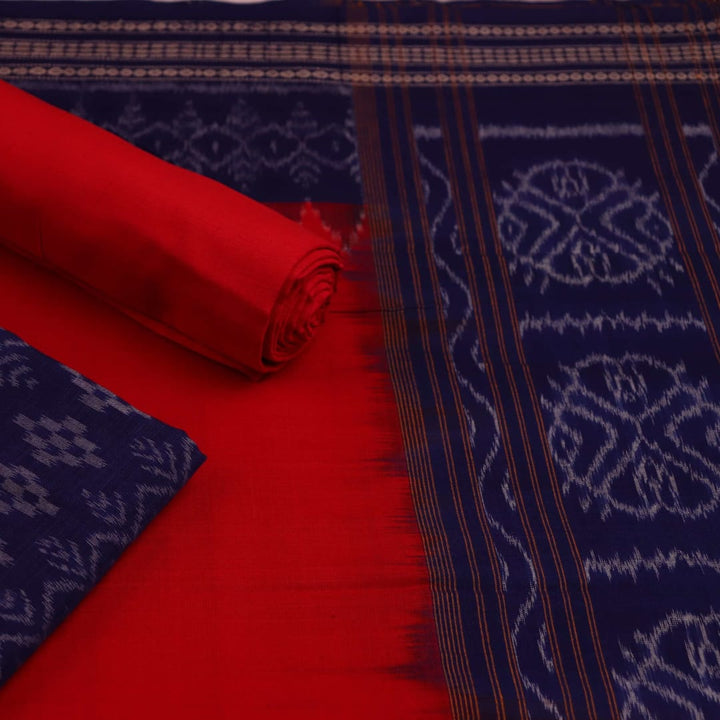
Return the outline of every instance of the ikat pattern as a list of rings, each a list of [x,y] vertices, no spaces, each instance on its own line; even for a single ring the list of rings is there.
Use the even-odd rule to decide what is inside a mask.
[[[441,653],[455,717],[542,720],[714,720],[720,716],[720,541],[717,534],[720,457],[719,301],[720,167],[717,150],[717,13],[710,3],[644,3],[526,3],[521,10],[498,3],[452,3],[446,11],[416,3],[348,5],[350,18],[289,19],[290,5],[267,4],[278,25],[235,23],[224,9],[205,10],[213,21],[199,20],[196,9],[157,9],[158,18],[120,19],[110,35],[84,10],[62,10],[84,20],[76,31],[66,17],[39,25],[31,8],[29,26],[3,26],[5,73],[21,86],[169,160],[264,200],[361,202],[353,100],[364,162],[363,191],[378,212],[376,266],[383,296],[391,373],[408,419],[404,427],[407,456],[423,469],[413,475],[415,506],[428,553]],[[31,586],[15,574],[22,563],[12,533],[0,530],[0,661],[42,641],[58,607],[73,603],[105,568],[108,549],[122,547],[197,465],[197,451],[186,439],[148,430],[150,420],[80,376],[63,371],[77,404],[65,412],[51,403],[7,410],[7,427],[23,457],[0,458],[1,520],[51,523],[30,558],[43,572],[43,586]],[[12,339],[0,357],[0,391],[41,392],[45,371]],[[121,455],[134,470],[133,485],[87,482],[87,475],[109,477],[118,457],[97,434],[104,422],[127,429]],[[73,477],[72,496],[89,530],[78,538],[60,524],[67,502],[50,479],[58,471]],[[85,458],[86,440],[105,467],[68,465],[57,457]],[[37,50],[45,40],[54,42],[55,58]],[[32,455],[40,449],[51,466]]]
[[[627,355],[616,357],[592,354],[571,368],[561,367],[562,381],[548,380],[555,396],[542,399],[547,415],[552,418],[547,435],[553,455],[565,478],[563,492],[567,494],[574,490],[584,511],[596,509],[604,519],[613,513],[624,513],[638,519],[652,519],[662,512],[674,514],[688,520],[705,517],[716,510],[720,497],[720,406],[708,396],[708,382],[703,380],[695,386],[689,379],[682,364],[671,367],[649,356]]]
[[[712,143],[711,138],[707,139],[704,155],[704,159],[700,158],[700,167],[698,175],[704,199],[711,214],[716,229],[720,232],[720,194],[717,192],[720,187],[720,159]]]
[[[446,340],[452,361],[452,367],[460,387],[465,421],[475,455],[476,477],[466,478],[479,497],[490,528],[494,550],[499,562],[502,590],[506,600],[512,651],[516,657],[522,687],[534,717],[562,719],[561,696],[539,594],[537,572],[522,525],[501,444],[500,429],[476,330],[476,312],[472,302],[462,243],[455,214],[450,181],[442,160],[437,134],[420,127],[415,130],[426,202],[428,208],[433,259],[440,279],[442,307],[446,325]]]
[[[526,284],[539,283],[541,293],[553,282],[584,287],[594,283],[615,286],[630,285],[642,277],[660,294],[664,284],[672,284],[674,274],[682,271],[682,266],[667,254],[674,247],[670,226],[659,206],[658,193],[647,194],[638,181],[630,182],[621,171],[614,171],[594,162],[574,159],[570,161],[553,160],[539,164],[515,175],[513,182],[504,186],[505,193],[498,196],[498,224],[503,244],[508,254],[511,272],[521,275]]]
[[[707,613],[671,612],[647,632],[635,632],[630,642],[621,647],[626,669],[625,673],[614,671],[614,679],[626,693],[626,701],[623,707],[623,720],[635,718],[662,718],[681,717],[693,720],[705,720],[716,716],[720,698],[720,614],[713,610]]]
[[[79,396],[79,401],[88,407],[99,412],[106,412],[110,410],[115,410],[123,415],[138,414],[144,415],[143,413],[122,400],[106,389],[92,382],[71,368],[65,367],[65,369],[72,379],[72,383],[82,391]]]
[[[249,89],[239,86],[233,91],[193,93],[184,88],[160,93],[105,85],[97,88],[60,91],[56,88],[28,86],[27,89],[59,106],[116,134],[134,145],[176,165],[212,178],[263,201],[334,200],[345,202],[359,201],[359,166],[353,117],[347,92],[342,88],[319,91],[310,89],[265,87]]]
[[[499,233],[517,294],[523,339],[533,366],[551,453],[596,604],[613,633],[603,643],[623,720],[685,717],[708,720],[719,713],[717,617],[708,586],[718,587],[720,547],[710,530],[716,522],[720,495],[720,393],[708,336],[664,208],[651,175],[636,166],[626,170],[610,138],[626,144],[639,128],[629,124],[603,128],[564,128],[493,131],[499,153],[513,136],[524,147],[553,147],[561,135],[568,143],[565,156],[545,159],[513,171],[495,197]],[[685,127],[697,160],[698,180],[717,224],[716,158],[707,126]],[[583,135],[604,144],[604,155],[580,155]],[[622,620],[608,607],[618,587],[625,588]]]
[[[52,466],[61,463],[72,467],[91,466],[98,469],[106,466],[106,462],[97,454],[98,446],[87,438],[87,427],[74,418],[68,416],[58,421],[44,415],[35,420],[21,413],[14,418],[14,423],[26,430],[22,440],[32,447],[32,458],[45,465]]]
[[[34,376],[25,352],[27,347],[22,341],[12,338],[5,338],[0,345],[0,388],[7,385],[14,388],[23,387],[31,391],[38,381]]]
[[[720,592],[720,544],[709,530],[717,523],[720,501],[720,382],[707,369],[713,367],[707,330],[695,301],[667,214],[651,174],[639,166],[624,167],[616,153],[588,154],[586,140],[594,135],[610,147],[619,140],[642,142],[642,128],[630,122],[606,126],[531,128],[496,126],[483,130],[493,185],[498,234],[516,296],[519,326],[537,387],[551,456],[599,616],[604,649],[622,720],[712,719],[720,710],[718,618],[709,586]],[[531,718],[566,718],[557,667],[541,599],[542,585],[525,526],[519,520],[517,495],[502,450],[498,417],[478,341],[476,315],[468,278],[468,246],[462,247],[440,128],[416,125],[415,130],[435,263],[453,371],[461,389],[464,414],[476,457],[476,489],[490,526],[508,613],[511,642]],[[717,164],[707,126],[688,128],[698,162],[698,173],[714,218],[720,219],[714,176]],[[542,157],[560,138],[571,142],[565,155]],[[622,619],[612,609],[620,585],[624,594]],[[533,161],[508,164],[507,158],[525,155]],[[688,595],[686,587],[704,588]]]
[[[3,397],[0,425],[4,440],[0,453],[0,591],[0,684],[5,681],[105,573],[121,553],[197,468],[204,458],[184,433],[157,422],[86,378],[48,358],[5,331],[0,331],[0,368],[7,370],[0,387]]]
[[[2,480],[0,484],[0,513],[9,514],[13,509],[33,518],[40,513],[44,513],[55,516],[60,508],[47,501],[48,490],[39,483],[39,477],[26,468],[14,466],[9,467],[0,464],[0,476]]]

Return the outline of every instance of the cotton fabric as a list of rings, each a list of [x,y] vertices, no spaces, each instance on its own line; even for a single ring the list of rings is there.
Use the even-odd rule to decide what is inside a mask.
[[[334,289],[340,264],[338,249],[256,202],[213,181],[163,162],[89,123],[53,107],[5,83],[0,83],[0,169],[0,237],[8,246],[64,275],[168,338],[256,377],[280,368],[302,350],[319,325]]]

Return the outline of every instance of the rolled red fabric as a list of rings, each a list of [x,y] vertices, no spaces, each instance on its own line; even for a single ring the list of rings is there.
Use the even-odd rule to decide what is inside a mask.
[[[136,148],[116,136],[0,81],[0,242],[66,276],[164,336],[256,378],[281,367],[303,349],[321,321],[335,286],[341,263],[337,248],[273,211],[219,183],[177,167]]]

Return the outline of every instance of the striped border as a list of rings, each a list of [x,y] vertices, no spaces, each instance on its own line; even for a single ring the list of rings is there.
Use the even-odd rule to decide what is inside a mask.
[[[629,59],[637,63],[649,57],[653,64],[678,65],[687,69],[701,61],[720,59],[720,45],[699,48],[695,42],[666,44],[644,50],[637,46],[607,45],[547,45],[536,47],[503,46],[449,47],[434,45],[384,47],[370,44],[339,45],[324,43],[230,40],[200,41],[154,40],[107,40],[89,39],[67,40],[47,39],[37,40],[0,38],[0,60],[60,61],[131,62],[181,62],[204,63],[236,61],[270,64],[297,63],[313,65],[353,65],[354,72],[367,71],[377,64],[401,65],[406,73],[409,66],[425,66],[462,65],[465,72],[496,67],[510,71],[535,70],[541,67],[571,66],[571,70],[580,70],[584,67],[596,72],[606,66],[627,65]]]
[[[498,285],[504,289],[504,297],[496,296],[496,302],[500,305],[505,301],[508,330],[513,342],[500,343],[503,367],[514,389],[514,406],[523,434],[526,438],[525,449],[535,500],[557,574],[572,651],[581,683],[589,717],[619,719],[620,714],[600,640],[580,553],[565,511],[560,487],[547,441],[547,435],[537,393],[525,354],[508,268],[501,245],[489,177],[485,164],[483,144],[478,130],[480,126],[473,92],[466,85],[462,102],[460,88],[452,88],[455,95],[455,114],[458,119],[469,117],[469,136],[473,138],[474,154],[485,201],[482,210],[476,206],[479,194],[473,191],[473,177],[468,159],[466,170],[476,227],[480,229],[483,217],[487,218],[500,277]],[[591,638],[592,653],[582,649],[578,630]],[[565,568],[560,553],[560,547],[569,549],[574,562]],[[540,488],[549,483],[551,490],[551,500],[546,503]],[[604,692],[595,689],[600,687],[590,680],[590,673],[600,676]],[[521,395],[531,401],[532,413],[526,412],[520,400]],[[570,587],[579,587],[581,601],[572,601]],[[538,442],[543,452],[536,459],[531,448]],[[486,263],[486,277],[491,278],[492,266],[486,262],[486,253],[481,253]],[[496,323],[502,337],[503,322],[498,313]],[[462,153],[463,157],[474,155],[465,145]],[[443,10],[447,22],[451,11],[448,7]],[[523,373],[514,371],[517,366]]]
[[[637,23],[637,42],[626,43],[620,26],[613,22],[553,24],[464,24],[459,15],[453,21],[397,22],[335,22],[198,20],[84,20],[0,18],[0,79],[109,80],[120,78],[153,81],[271,81],[275,83],[315,83],[360,86],[440,87],[450,85],[511,87],[524,85],[561,86],[580,84],[621,85],[664,83],[719,83],[720,43],[708,41],[699,46],[693,39],[697,34],[716,40],[720,26],[716,19],[686,18],[683,22]],[[664,43],[640,44],[641,39],[661,36]],[[348,3],[353,12],[362,13],[364,4]],[[651,59],[648,67],[643,66],[645,55]],[[537,18],[546,17],[537,7]]]
[[[435,23],[413,24],[364,23],[360,22],[335,23],[275,21],[254,22],[232,21],[158,20],[154,21],[133,20],[81,21],[50,19],[20,19],[0,18],[0,31],[24,33],[154,33],[159,32],[205,34],[241,33],[246,34],[272,34],[363,37],[456,38],[501,38],[594,37],[622,37],[622,31],[618,25],[605,23],[568,25],[468,25],[460,23]],[[668,37],[699,32],[715,32],[718,28],[717,21],[641,24],[638,29],[644,35],[661,34]]]
[[[280,69],[267,67],[208,66],[104,65],[61,65],[40,63],[34,64],[6,63],[0,64],[0,79],[46,79],[88,81],[111,79],[126,79],[190,81],[266,80],[277,82],[304,82],[364,87],[389,86],[428,87],[456,84],[468,86],[492,86],[507,87],[529,85],[554,86],[581,85],[631,85],[637,83],[669,82],[678,85],[720,81],[720,74],[717,70],[698,72],[693,70],[683,71],[587,71],[519,73],[499,72],[405,72],[337,70],[315,67],[289,67]]]
[[[720,271],[720,238],[710,215],[685,138],[679,108],[670,83],[663,85],[652,83],[647,87],[636,83],[633,88],[638,112],[640,116],[652,165],[683,261],[699,305],[715,356],[720,363],[720,324],[716,321],[720,310],[720,285],[717,278]],[[647,41],[639,34],[639,13],[632,7],[629,11],[618,7],[618,19],[624,33],[625,42],[637,41],[642,49]],[[710,106],[706,104],[710,126],[717,128],[717,121]],[[673,117],[670,123],[666,117],[665,102]],[[684,177],[692,177],[691,187],[687,187]],[[646,8],[647,15],[651,22],[653,18],[651,8]],[[646,55],[643,62],[647,67],[652,63]],[[715,250],[708,253],[708,244]],[[715,84],[716,99],[719,90]],[[649,41],[657,42],[657,36]]]

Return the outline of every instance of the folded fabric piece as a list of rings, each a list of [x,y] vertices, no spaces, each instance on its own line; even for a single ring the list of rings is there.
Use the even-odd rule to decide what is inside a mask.
[[[185,433],[151,418],[78,373],[35,350],[14,335],[0,329],[0,498],[0,686],[83,598],[148,523],[203,462],[204,456]]]
[[[155,158],[106,131],[51,106],[7,84],[0,84],[0,241],[68,277],[166,337],[255,377],[277,369],[301,351],[320,323],[335,286],[340,263],[337,249],[267,208],[218,183]]]

